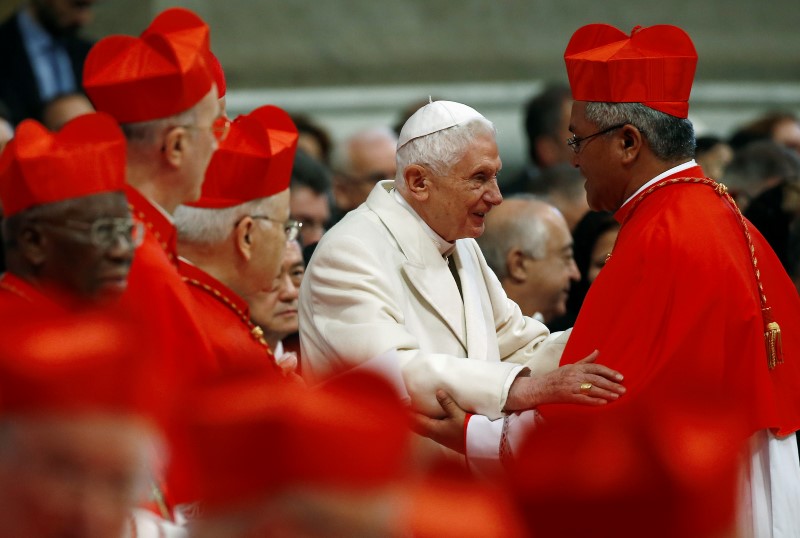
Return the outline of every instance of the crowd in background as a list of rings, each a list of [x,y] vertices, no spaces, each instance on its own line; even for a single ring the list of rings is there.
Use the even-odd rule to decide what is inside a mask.
[[[542,492],[551,491],[558,502],[575,504],[587,519],[587,531],[606,515],[592,502],[606,494],[618,505],[634,503],[644,513],[666,498],[688,495],[669,512],[694,522],[727,517],[726,508],[710,506],[702,515],[694,504],[698,489],[664,475],[637,498],[641,485],[610,478],[588,486],[586,497],[569,497],[539,465],[523,463],[512,483],[482,483],[444,462],[420,464],[431,456],[391,420],[405,424],[404,409],[384,396],[395,389],[370,376],[345,378],[312,394],[294,386],[272,386],[272,402],[255,410],[237,405],[239,395],[255,389],[254,379],[274,377],[274,372],[259,372],[248,379],[238,378],[224,386],[212,386],[181,405],[186,429],[177,433],[177,455],[193,442],[204,447],[196,459],[210,471],[192,484],[207,502],[206,519],[193,536],[255,536],[270,535],[349,536],[525,536],[529,518],[565,517]],[[484,257],[507,294],[529,316],[558,332],[572,327],[587,293],[612,251],[620,226],[611,213],[589,211],[581,171],[574,166],[575,152],[567,144],[572,98],[569,86],[552,82],[524,103],[527,162],[516,177],[501,176],[499,182],[504,202],[487,214],[485,233],[477,240]],[[260,328],[258,353],[266,345],[283,371],[304,373],[299,340],[298,300],[305,270],[324,234],[350,212],[362,205],[379,181],[396,177],[396,150],[403,125],[425,102],[397,103],[397,120],[390,125],[371,125],[339,141],[303,110],[287,110],[292,128],[283,128],[275,115],[268,118],[270,136],[295,129],[295,150],[286,169],[286,186],[236,201],[270,200],[248,217],[270,219],[258,211],[277,208],[282,195],[288,200],[286,220],[296,225],[283,231],[275,275],[257,280],[261,267],[230,258],[237,276],[217,278],[247,301],[249,329]],[[68,122],[96,111],[82,84],[84,62],[93,44],[79,33],[91,16],[92,1],[34,0],[0,26],[0,156],[24,120],[35,119],[54,135]],[[766,110],[728,136],[708,134],[697,138],[696,160],[709,177],[725,184],[744,214],[764,236],[800,292],[800,115],[795,110]],[[575,467],[574,478],[579,481],[593,462],[619,478],[651,467],[661,444],[669,444],[643,415],[617,416],[609,426],[628,432],[599,452],[566,459],[564,437],[544,438],[526,454],[529,459]],[[201,268],[218,268],[231,245],[208,246],[213,229],[195,226],[207,210],[219,210],[206,190],[197,207],[179,206],[173,213],[180,253]],[[80,325],[107,332],[106,351],[130,362],[140,358],[131,352],[152,347],[121,329],[121,325],[89,316],[70,323],[52,317],[50,342],[61,342],[64,355],[82,355]],[[42,338],[39,325],[25,323],[0,329],[0,355],[38,358],[35,342]],[[98,379],[119,391],[120,374],[145,385],[146,373],[108,364]],[[6,397],[7,384],[0,380],[0,410],[39,408],[31,394]],[[222,176],[239,166],[237,151],[223,146],[208,172]],[[270,502],[249,513],[254,490],[266,495],[265,484],[270,484]],[[584,437],[569,442],[589,442],[605,435],[601,429],[585,424]],[[176,518],[157,495],[148,495],[163,519]],[[132,424],[114,444],[143,437],[138,424]],[[57,379],[18,389],[60,391]],[[83,363],[70,381],[80,387],[91,370]],[[160,525],[138,516],[131,534]],[[677,412],[691,436],[692,414],[681,405]],[[48,460],[46,473],[79,473]],[[348,415],[374,413],[380,420],[347,421]],[[120,484],[99,475],[74,480],[106,480],[107,491]],[[518,477],[541,475],[539,489]],[[615,453],[653,452],[637,458],[617,458]],[[75,394],[59,395],[49,405],[61,405]],[[23,376],[5,364],[0,376]],[[715,480],[714,469],[701,479],[704,487]],[[0,460],[4,455],[5,429],[0,429]],[[24,439],[31,447],[41,433],[37,430]],[[271,460],[263,472],[254,470],[259,460]],[[252,229],[242,230],[241,243],[249,242]],[[224,437],[237,447],[238,455],[218,439]],[[224,86],[216,84],[224,114]],[[92,442],[101,445],[112,442],[101,435]],[[215,197],[230,196],[223,184]],[[158,532],[184,532],[164,525]],[[723,429],[724,421],[701,426]],[[286,440],[275,444],[276,431]],[[221,425],[223,415],[236,419]],[[5,479],[0,461],[0,488]],[[259,423],[256,412],[270,419]]]

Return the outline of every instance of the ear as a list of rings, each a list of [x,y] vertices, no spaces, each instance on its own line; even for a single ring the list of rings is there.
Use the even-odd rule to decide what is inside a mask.
[[[623,156],[622,162],[625,164],[629,164],[637,159],[638,155],[642,151],[645,141],[641,131],[634,125],[628,124],[620,129],[620,143]]]
[[[427,199],[430,193],[430,174],[427,168],[421,165],[413,164],[406,167],[403,172],[403,180],[410,195],[418,201],[423,201]]]
[[[45,262],[47,257],[46,252],[46,244],[47,240],[37,227],[33,226],[25,226],[20,232],[17,239],[19,251],[24,259],[32,266],[38,268],[42,266]]]
[[[527,257],[520,248],[511,248],[506,255],[506,268],[508,277],[518,283],[523,282],[527,280],[527,272],[524,265]]]
[[[166,161],[174,168],[179,168],[184,160],[187,141],[188,130],[183,127],[173,127],[167,131],[162,148],[162,152]]]
[[[246,261],[249,261],[253,255],[253,246],[252,235],[256,224],[254,219],[248,216],[246,216],[239,221],[234,229],[234,246],[236,253]]]

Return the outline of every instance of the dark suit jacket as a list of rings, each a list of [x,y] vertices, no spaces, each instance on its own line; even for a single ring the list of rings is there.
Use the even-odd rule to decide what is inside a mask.
[[[38,85],[23,42],[18,21],[19,12],[16,13],[0,25],[0,100],[6,104],[10,112],[12,123],[16,125],[25,118],[41,119],[42,103],[39,96]],[[78,89],[82,89],[81,83],[84,61],[94,42],[76,37],[62,39],[71,62]]]

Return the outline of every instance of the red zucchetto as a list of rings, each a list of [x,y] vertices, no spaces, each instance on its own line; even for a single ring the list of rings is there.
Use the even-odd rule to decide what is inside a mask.
[[[0,200],[6,218],[32,207],[104,192],[122,191],[125,183],[126,165],[126,140],[116,121],[109,115],[102,113],[93,113],[80,116],[70,121],[58,132],[51,132],[35,120],[25,120],[18,127],[14,138],[6,147],[0,156]]]
[[[226,94],[226,90],[227,86],[224,71],[220,62],[216,56],[211,52],[208,57],[208,62],[216,84],[218,93],[218,98],[223,98]]]
[[[231,125],[230,133],[214,154],[207,170],[200,200],[187,205],[204,208],[225,208],[273,195],[286,190],[289,186],[298,136],[298,131],[288,114],[278,107],[267,105],[254,110],[250,114],[237,117]]]
[[[630,37],[618,29],[606,24],[590,24],[579,29],[574,33],[565,51],[564,56],[573,97],[576,101],[603,102],[637,102],[656,110],[681,118],[688,117],[688,103],[697,61],[697,53],[689,36],[680,28],[669,25],[658,25],[645,28],[637,27],[632,30]]]
[[[182,8],[170,8],[161,13],[139,37],[116,35],[101,39],[90,51],[84,66],[83,83],[87,94],[97,110],[109,113],[120,123],[133,123],[165,118],[187,110],[201,100],[211,89],[215,79],[210,65],[209,28],[193,11]]]

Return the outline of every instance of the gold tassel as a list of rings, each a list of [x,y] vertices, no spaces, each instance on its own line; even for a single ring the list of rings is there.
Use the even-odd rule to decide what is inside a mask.
[[[768,361],[768,366],[770,370],[775,368],[777,364],[783,364],[783,357],[781,333],[780,328],[777,322],[772,321],[768,323],[766,328],[765,337],[767,347]]]

